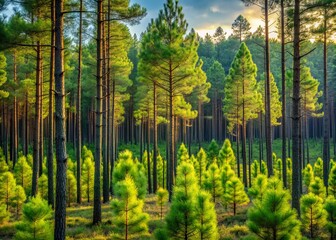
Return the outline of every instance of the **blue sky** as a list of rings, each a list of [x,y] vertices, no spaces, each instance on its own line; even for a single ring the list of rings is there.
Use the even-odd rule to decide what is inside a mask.
[[[195,28],[198,33],[203,37],[207,32],[212,34],[219,25],[229,34],[231,33],[231,25],[235,18],[240,14],[247,18],[251,24],[252,30],[253,32],[259,25],[263,25],[263,23],[260,19],[261,11],[258,7],[247,7],[239,0],[180,0],[179,2],[183,7],[183,11],[189,24],[189,28]],[[147,15],[141,22],[141,24],[130,27],[132,35],[134,33],[139,34],[144,31],[152,18],[156,18],[160,9],[162,9],[166,0],[131,0],[132,3],[137,3],[146,8],[147,10]]]

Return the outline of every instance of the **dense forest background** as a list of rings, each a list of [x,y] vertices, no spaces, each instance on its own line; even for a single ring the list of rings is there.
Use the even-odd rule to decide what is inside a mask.
[[[130,34],[129,25],[138,24],[146,14],[146,9],[125,0],[76,1],[72,0],[25,0],[18,2],[0,0],[0,13],[5,14],[9,7],[14,12],[8,17],[2,15],[0,25],[0,177],[5,184],[0,191],[0,221],[7,222],[12,211],[18,220],[23,206],[23,219],[16,229],[15,237],[22,240],[30,230],[29,216],[37,205],[43,212],[39,227],[47,226],[53,208],[55,212],[54,239],[66,239],[66,208],[93,202],[92,223],[98,226],[102,221],[102,207],[112,199],[113,238],[128,239],[149,236],[149,231],[159,239],[219,239],[217,226],[226,226],[218,220],[233,210],[233,225],[238,222],[238,235],[265,239],[272,234],[260,223],[271,220],[258,218],[263,207],[272,214],[277,211],[271,209],[272,199],[280,199],[282,221],[288,224],[281,233],[273,235],[275,240],[302,234],[313,239],[320,236],[334,239],[336,230],[334,216],[335,209],[336,167],[333,160],[336,154],[336,43],[336,1],[328,0],[308,1],[243,0],[247,7],[257,4],[265,24],[252,33],[250,23],[240,14],[232,23],[233,34],[229,35],[219,26],[213,35],[199,36],[194,29],[189,28],[179,1],[168,0],[140,36]],[[142,211],[144,202],[149,201],[155,192],[159,207],[155,221],[148,232],[148,215]],[[123,219],[118,214],[128,207],[128,200],[132,203],[132,215]],[[243,213],[247,218],[235,219],[239,205],[246,206]],[[209,225],[201,227],[199,222],[208,211]],[[270,27],[276,25],[277,38],[270,38]],[[181,219],[177,212],[192,215],[191,220]],[[310,213],[307,209],[322,209],[326,211]],[[188,187],[197,194],[193,197],[186,191]],[[314,213],[319,219],[312,228]],[[40,239],[52,239],[50,232]],[[191,227],[183,230],[179,224]],[[135,229],[128,221],[134,221]],[[273,230],[279,227],[274,223]]]

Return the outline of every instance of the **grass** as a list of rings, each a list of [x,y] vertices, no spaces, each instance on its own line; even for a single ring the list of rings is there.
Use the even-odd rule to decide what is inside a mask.
[[[70,240],[76,239],[89,240],[111,239],[111,230],[112,216],[109,202],[102,205],[102,223],[98,226],[92,226],[92,215],[93,209],[91,204],[85,203],[81,205],[74,204],[69,208],[67,208],[67,239]],[[234,217],[230,208],[226,210],[223,206],[217,204],[216,208],[219,230],[221,239],[240,239],[248,234],[248,228],[245,226],[246,216],[248,206],[240,207],[236,216]],[[149,231],[151,236],[141,239],[144,240],[148,240],[153,239],[153,232],[158,228],[164,225],[164,220],[160,220],[160,209],[156,204],[156,195],[148,195],[145,200],[144,211],[150,215],[149,222],[148,221]],[[0,226],[0,239],[5,240],[13,239],[15,232],[15,225],[16,219],[12,218],[9,222]],[[169,206],[165,206],[163,209],[164,215],[168,212]]]

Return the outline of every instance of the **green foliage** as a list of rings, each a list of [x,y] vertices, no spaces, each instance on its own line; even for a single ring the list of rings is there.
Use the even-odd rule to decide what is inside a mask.
[[[168,191],[166,189],[160,188],[157,191],[156,196],[157,194],[157,204],[160,208],[160,217],[162,221],[163,218],[163,207],[168,201]]]
[[[9,209],[10,201],[16,193],[12,190],[14,190],[16,186],[15,178],[11,172],[6,172],[0,175],[0,203],[5,204],[6,206],[7,212]]]
[[[313,194],[314,193],[309,193],[301,197],[300,201],[301,217],[302,225],[304,233],[312,239],[314,239],[320,237],[326,224],[327,213],[326,212],[323,207],[322,203],[322,199],[318,196]]]
[[[300,223],[297,219],[297,215],[295,211],[291,209],[290,202],[290,196],[288,192],[284,190],[277,190],[271,189],[266,192],[261,200],[257,200],[253,202],[253,206],[248,210],[248,218],[247,225],[250,230],[256,237],[256,239],[265,239],[263,240],[272,239],[278,240],[283,239],[293,239],[298,238],[299,240],[301,235],[300,230]]]
[[[235,174],[234,170],[231,169],[230,165],[226,164],[224,164],[222,168],[221,177],[221,182],[223,190],[223,194],[227,193],[226,192],[226,183],[230,180],[235,176]]]
[[[231,203],[233,210],[233,214],[236,215],[236,210],[238,206],[245,205],[249,203],[249,199],[244,189],[244,186],[240,179],[236,177],[232,177],[229,181],[226,182],[226,191],[224,194],[224,198],[226,203],[230,205]]]
[[[310,185],[314,180],[314,173],[313,168],[309,162],[305,168],[304,167],[303,174],[303,180],[304,184],[307,188],[308,189]]]
[[[251,166],[251,172],[252,184],[260,173],[260,166],[257,160],[254,160]]]
[[[310,192],[318,196],[323,199],[325,198],[326,194],[326,190],[322,179],[318,177],[315,177],[313,182],[310,184],[309,188],[309,192]]]
[[[274,174],[277,178],[282,179],[282,158],[281,160],[280,158],[276,160],[274,166]]]
[[[268,189],[268,180],[266,176],[261,174],[260,176],[259,174],[253,182],[252,187],[248,190],[248,194],[254,199],[258,199],[258,200],[262,201],[263,197],[265,193]]]
[[[111,204],[112,210],[112,223],[113,239],[138,239],[147,235],[148,235],[148,228],[147,224],[149,217],[146,213],[143,213],[143,201],[137,197],[138,195],[136,186],[132,178],[128,174],[124,179],[115,184],[115,192],[116,198],[112,200]]]
[[[7,75],[6,68],[7,64],[5,54],[2,52],[0,52],[0,88],[7,80]],[[3,98],[7,98],[9,96],[9,92],[8,92],[4,90],[0,90],[0,99]]]
[[[171,205],[170,210],[166,217],[166,226],[169,239],[178,239],[185,238],[189,239],[197,235],[197,216],[195,211],[196,201],[196,194],[198,190],[197,181],[193,167],[190,163],[182,163],[177,169],[177,173],[176,184],[173,190],[173,197]]]
[[[320,158],[318,158],[314,164],[314,176],[316,177],[320,177],[318,178],[323,179],[323,160]]]
[[[70,208],[71,203],[76,201],[76,195],[77,189],[76,178],[71,170],[67,170],[67,174],[66,189],[67,190],[66,195],[68,205]]]
[[[225,164],[229,164],[233,170],[236,166],[236,160],[233,149],[232,150],[231,144],[229,139],[225,139],[225,140],[222,147],[219,152],[218,158],[217,160],[219,167],[223,166]]]
[[[10,213],[11,212],[7,211],[7,208],[5,204],[0,204],[0,224],[2,224],[8,221],[10,217]]]
[[[266,162],[262,160],[261,164],[261,168],[260,173],[266,176],[268,176],[268,171]]]
[[[281,124],[278,121],[278,120],[282,115],[280,97],[277,85],[276,84],[273,74],[270,74],[270,81],[271,101],[271,125],[273,126],[277,126]],[[263,79],[262,80],[258,82],[258,89],[263,98],[263,102],[265,102],[265,75],[262,76]],[[264,108],[263,111],[264,112],[265,112]]]
[[[229,121],[228,128],[229,132],[233,132],[234,125],[240,125],[244,124],[251,119],[257,118],[257,113],[260,112],[261,104],[262,101],[260,93],[257,90],[257,84],[256,79],[257,71],[257,67],[252,60],[252,56],[248,48],[245,43],[242,43],[239,50],[236,55],[233,61],[228,75],[227,75],[225,87],[225,94],[223,111],[225,116]]]
[[[333,166],[330,171],[329,175],[328,184],[328,190],[332,196],[336,197],[336,166]]]
[[[157,157],[157,169],[158,187],[161,188],[165,188],[166,184],[166,162],[162,157],[160,154]]]
[[[27,195],[29,195],[31,191],[32,175],[32,170],[30,166],[27,161],[25,156],[20,156],[14,168],[14,175],[17,184],[22,186],[26,192]]]
[[[197,226],[199,234],[198,238],[196,239],[206,240],[204,239],[211,240],[215,240],[219,239],[219,236],[217,226],[217,220],[215,208],[214,204],[211,200],[211,195],[207,192],[203,191],[199,191],[199,192],[196,198],[196,205],[195,209],[196,213],[196,218],[198,219]]]
[[[206,173],[204,181],[204,189],[208,191],[211,195],[212,197],[212,201],[215,203],[219,200],[223,193],[223,191],[221,183],[221,178],[220,171],[216,163],[212,163],[209,167]]]
[[[33,240],[49,240],[53,239],[53,231],[51,222],[49,220],[52,215],[52,209],[48,205],[46,201],[37,196],[37,197],[29,199],[31,200],[23,206],[23,215],[22,219],[16,226],[17,231],[15,235],[15,239],[20,240],[25,240],[29,239]]]
[[[203,186],[205,176],[206,172],[207,160],[207,155],[203,148],[201,148],[197,154],[197,157],[195,162],[194,163],[194,167],[198,181],[199,186]]]
[[[2,157],[0,160],[0,174],[2,174],[8,171],[9,170],[8,166],[6,162]]]
[[[177,155],[177,160],[178,164],[182,163],[183,162],[189,162],[189,157],[190,159],[188,152],[188,150],[184,144],[185,143],[181,143],[181,144],[178,150]]]
[[[21,209],[21,208],[23,204],[26,200],[26,195],[24,190],[22,186],[18,185],[17,185],[14,190],[14,194],[11,199],[11,204],[14,209],[15,207],[16,213],[17,219],[20,213]]]
[[[90,202],[93,197],[94,175],[94,164],[92,158],[89,157],[85,157],[82,166],[82,179],[81,177],[82,184],[82,197],[88,200],[86,201],[89,202]]]
[[[48,179],[46,174],[43,174],[39,177],[38,182],[38,187],[39,195],[40,195],[42,199],[46,199],[47,201],[48,195]]]
[[[212,139],[212,140],[209,145],[207,152],[208,160],[208,165],[212,164],[217,157],[219,153],[219,147],[216,141],[217,140]]]
[[[115,166],[113,173],[113,183],[115,184],[119,182],[120,181],[125,180],[126,176],[128,175],[133,179],[137,189],[138,198],[143,199],[145,198],[147,190],[147,180],[144,169],[143,165],[136,160],[133,160],[131,151],[125,150],[127,151],[122,152],[119,154],[119,158],[117,163]]]
[[[328,197],[324,204],[324,209],[326,210],[327,214],[327,223],[326,227],[330,235],[330,239],[334,239],[336,236],[336,199],[333,197]]]

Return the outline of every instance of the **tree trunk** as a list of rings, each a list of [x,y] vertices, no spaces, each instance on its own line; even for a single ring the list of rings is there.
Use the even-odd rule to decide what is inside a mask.
[[[148,187],[148,193],[151,194],[152,192],[152,188],[151,171],[150,153],[150,116],[149,107],[148,110],[147,115],[148,113],[147,120],[147,169]]]
[[[154,81],[153,88],[153,136],[154,134],[153,139],[153,192],[156,193],[158,184],[157,181],[157,143],[158,139],[157,130],[157,105],[156,100],[157,96],[156,89],[156,84]]]
[[[56,122],[55,120],[56,128],[56,159],[57,163],[56,184],[56,194],[55,217],[55,224],[54,239],[65,239],[66,221],[66,184],[67,162],[66,143],[65,120],[65,98],[66,98],[64,85],[64,52],[63,29],[63,0],[56,0],[55,5],[55,47],[55,89],[56,95],[55,102],[56,106],[55,108]]]
[[[13,105],[12,125],[13,129],[12,137],[13,139],[13,145],[12,154],[13,168],[13,170],[17,161],[18,155],[18,119],[17,103],[16,94],[14,94]],[[17,70],[16,57],[16,53],[14,49],[13,60],[13,65],[14,71],[13,69],[14,74],[13,79],[15,84],[19,83],[17,81]]]
[[[41,78],[40,74],[41,72],[40,70],[41,64],[40,65],[41,60],[41,51],[40,42],[38,41],[37,43],[37,47],[36,51],[37,55],[36,73],[35,96],[35,114],[34,135],[33,157],[33,166],[32,187],[32,196],[36,197],[37,191],[38,175],[39,171],[40,157],[40,150],[39,152],[40,144],[40,119],[41,121],[40,113],[41,115],[40,108],[40,82]]]
[[[324,186],[325,184],[327,191],[328,189],[328,177],[329,173],[330,151],[330,135],[329,131],[330,131],[329,109],[328,94],[328,90],[327,59],[327,19],[326,15],[327,10],[325,7],[324,12],[324,25],[323,46],[323,65],[324,63],[323,70],[324,74],[323,78],[323,82],[324,104],[324,108],[323,129],[323,174]]]
[[[80,0],[79,24],[78,43],[79,44],[78,49],[78,65],[77,86],[77,91],[76,112],[76,147],[77,169],[77,203],[81,203],[82,199],[81,194],[81,160],[82,136],[81,115],[81,86],[82,64],[82,26],[83,22],[82,18],[83,4],[83,0]]]
[[[95,166],[94,189],[94,199],[93,220],[93,224],[99,224],[101,221],[101,200],[100,173],[100,169],[102,154],[102,76],[103,59],[102,48],[102,38],[103,16],[103,0],[98,0],[97,3],[97,59],[96,92],[96,118],[95,149]]]
[[[284,187],[287,188],[287,172],[286,161],[287,157],[286,138],[287,134],[286,133],[287,129],[286,128],[286,57],[285,52],[286,54],[285,43],[285,17],[284,0],[281,0],[281,64],[282,86],[282,137],[282,174]]]
[[[266,155],[268,171],[268,176],[272,176],[273,174],[272,148],[272,138],[271,117],[271,109],[270,76],[270,62],[269,29],[269,5],[269,1],[267,0],[265,2],[265,9],[264,7],[265,15],[265,55],[266,73],[266,92],[265,97],[266,111],[265,115],[266,119],[265,124],[266,122]]]
[[[292,207],[296,209],[300,215],[300,197],[301,193],[300,184],[300,176],[301,172],[300,167],[300,147],[300,120],[301,116],[300,105],[300,21],[300,0],[295,0],[294,9],[294,55],[293,59],[294,65],[293,86],[292,109],[292,157],[293,163],[292,186]]]

